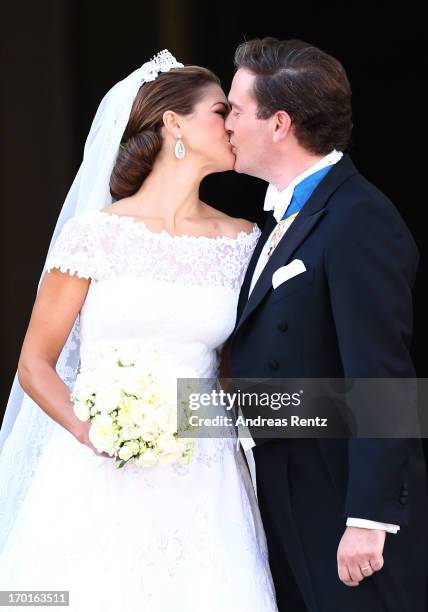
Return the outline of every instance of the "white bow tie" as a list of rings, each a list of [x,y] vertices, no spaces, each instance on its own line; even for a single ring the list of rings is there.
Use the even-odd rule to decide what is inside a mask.
[[[294,191],[295,184],[294,181],[285,189],[280,191],[271,183],[269,184],[264,201],[264,211],[272,211],[276,221],[279,222],[284,215],[292,199]]]
[[[266,194],[264,204],[264,210],[269,211],[273,210],[274,219],[278,222],[282,219],[292,199],[295,187],[306,178],[325,167],[336,164],[343,156],[343,153],[336,150],[333,150],[311,167],[293,179],[289,185],[280,192],[271,182],[269,185]]]

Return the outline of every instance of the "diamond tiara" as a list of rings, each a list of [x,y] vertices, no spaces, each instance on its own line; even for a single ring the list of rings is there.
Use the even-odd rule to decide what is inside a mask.
[[[166,49],[164,49],[155,55],[150,61],[145,63],[141,68],[141,75],[142,79],[141,82],[148,82],[153,81],[156,79],[160,72],[169,72],[172,68],[185,67],[182,63],[178,62],[174,56]]]

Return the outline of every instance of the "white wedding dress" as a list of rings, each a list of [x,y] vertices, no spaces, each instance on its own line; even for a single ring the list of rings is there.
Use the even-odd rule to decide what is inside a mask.
[[[129,463],[117,470],[113,459],[97,455],[57,424],[44,450],[29,488],[0,558],[0,590],[69,590],[72,612],[142,611],[152,612],[277,612],[268,562],[265,538],[253,489],[243,457],[233,438],[197,440],[196,456],[189,465],[169,464],[145,468]],[[155,342],[179,363],[194,368],[200,377],[216,377],[219,349],[234,328],[238,295],[245,270],[260,233],[255,225],[252,234],[241,232],[236,239],[177,236],[153,232],[135,219],[92,210],[76,216],[65,225],[48,259],[48,267],[91,279],[89,291],[80,315],[81,367],[106,343]],[[37,611],[44,607],[27,606]]]

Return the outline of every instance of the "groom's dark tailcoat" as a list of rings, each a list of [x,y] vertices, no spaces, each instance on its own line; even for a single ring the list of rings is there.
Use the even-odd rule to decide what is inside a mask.
[[[243,378],[359,377],[374,378],[410,378],[415,376],[409,352],[412,330],[412,290],[418,262],[418,253],[411,235],[396,209],[384,195],[358,173],[349,156],[345,155],[323,179],[277,246],[248,299],[250,283],[260,252],[274,226],[273,216],[269,218],[249,265],[240,296],[237,323],[230,345],[231,376]],[[256,461],[258,496],[268,542],[271,567],[275,583],[280,612],[307,610],[311,612],[425,612],[425,586],[427,567],[427,507],[426,478],[422,447],[418,439],[312,439],[255,440],[254,456]],[[401,525],[398,534],[387,534],[384,552],[385,567],[355,588],[345,586],[338,578],[336,555],[348,516]],[[272,273],[294,259],[301,259],[308,270],[272,289]]]

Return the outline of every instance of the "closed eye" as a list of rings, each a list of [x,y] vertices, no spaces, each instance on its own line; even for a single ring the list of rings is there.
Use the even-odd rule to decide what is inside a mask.
[[[214,110],[215,113],[220,115],[224,118],[229,114],[230,110],[230,108],[228,104],[222,102],[218,102],[220,103],[217,103],[217,107],[216,110]]]

